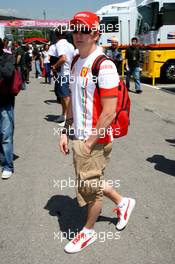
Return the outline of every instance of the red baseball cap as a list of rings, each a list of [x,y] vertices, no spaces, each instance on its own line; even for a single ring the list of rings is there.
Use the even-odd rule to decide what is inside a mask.
[[[77,13],[76,13],[72,20],[70,22],[70,26],[73,25],[82,24],[86,26],[90,29],[94,28],[98,29],[99,23],[99,18],[95,13],[87,12],[79,12]]]

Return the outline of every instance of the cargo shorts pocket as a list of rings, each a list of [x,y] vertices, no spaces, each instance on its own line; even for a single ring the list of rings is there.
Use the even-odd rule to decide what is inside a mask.
[[[80,176],[79,189],[80,193],[82,193],[82,195],[87,195],[98,194],[96,193],[100,192],[101,187],[100,186],[100,181],[101,171],[95,173],[95,171],[91,171],[90,173],[84,172],[80,172]]]
[[[81,157],[89,157],[92,155],[86,151],[84,144],[85,144],[84,141],[79,140],[75,140],[74,143],[73,148],[72,148],[76,155],[80,156]]]
[[[78,140],[74,142],[73,151],[73,159],[74,165],[76,172],[77,176],[78,175],[80,171],[88,171],[91,166],[92,160],[91,154],[87,152],[84,146],[84,142],[79,140]]]
[[[83,180],[87,180],[95,177],[96,178],[100,178],[102,174],[102,170],[97,170],[93,169],[95,170],[89,170],[85,172],[84,171],[80,171],[80,179]]]

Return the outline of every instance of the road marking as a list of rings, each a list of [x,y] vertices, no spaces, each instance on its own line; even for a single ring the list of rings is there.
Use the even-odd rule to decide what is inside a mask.
[[[161,88],[156,86],[148,85],[150,84],[141,83],[141,84],[154,89],[160,90]]]

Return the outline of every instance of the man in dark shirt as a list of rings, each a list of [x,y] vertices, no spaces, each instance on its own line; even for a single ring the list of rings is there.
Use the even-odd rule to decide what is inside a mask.
[[[134,78],[135,82],[135,87],[136,93],[140,93],[142,92],[140,84],[140,69],[139,65],[140,55],[140,51],[138,45],[138,39],[135,37],[133,37],[131,41],[132,42],[131,46],[126,49],[126,84],[128,91],[130,87],[130,80],[131,74]]]
[[[13,55],[4,53],[3,48],[3,44],[1,40],[0,41],[0,160],[2,167],[2,179],[7,179],[12,176],[13,170],[14,172],[13,159],[13,144],[14,122],[14,107],[15,99],[14,95],[11,95],[9,89],[9,81],[11,78],[15,68],[15,59]]]
[[[23,81],[22,88],[24,90],[26,89],[26,85],[25,72],[25,66],[26,68],[25,59],[25,52],[23,48],[22,47],[22,42],[20,41],[17,42],[17,47],[15,51],[16,63],[17,66],[21,73],[22,81]]]
[[[20,67],[24,67],[25,63],[25,52],[23,48],[22,49],[22,44],[20,41],[17,43],[17,47],[15,51],[16,60],[16,64]]]

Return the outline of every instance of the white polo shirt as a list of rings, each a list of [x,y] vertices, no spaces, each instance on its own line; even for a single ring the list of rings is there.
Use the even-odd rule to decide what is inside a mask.
[[[63,39],[59,40],[56,44],[56,49],[59,57],[63,55],[67,56],[66,57],[66,61],[61,67],[61,69],[58,74],[63,76],[68,75],[70,75],[70,71],[72,60],[74,56],[75,49],[74,46],[65,39]]]

